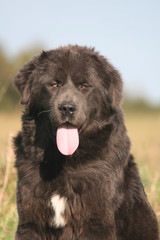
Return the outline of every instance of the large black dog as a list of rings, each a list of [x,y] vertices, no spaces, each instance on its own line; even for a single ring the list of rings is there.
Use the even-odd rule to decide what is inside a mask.
[[[45,52],[34,58],[22,68],[15,78],[15,84],[21,95],[21,103],[25,105],[25,109],[22,119],[22,130],[15,139],[16,165],[18,174],[17,193],[17,202],[19,222],[16,234],[16,240],[145,240],[158,240],[158,226],[156,218],[147,200],[137,169],[130,151],[130,143],[124,124],[122,109],[120,105],[122,94],[122,82],[119,73],[107,60],[92,49],[76,46],[68,46]]]

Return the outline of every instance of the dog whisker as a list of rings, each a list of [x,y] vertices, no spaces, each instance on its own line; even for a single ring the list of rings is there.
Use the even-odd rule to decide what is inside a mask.
[[[38,113],[38,116],[39,118],[40,114],[50,112],[52,110],[48,109],[50,110],[45,110]]]

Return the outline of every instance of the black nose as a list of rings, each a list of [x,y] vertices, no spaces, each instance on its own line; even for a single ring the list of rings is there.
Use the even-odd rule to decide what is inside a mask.
[[[65,116],[69,116],[73,114],[76,110],[76,108],[75,104],[71,103],[62,103],[62,104],[58,106],[58,108]]]

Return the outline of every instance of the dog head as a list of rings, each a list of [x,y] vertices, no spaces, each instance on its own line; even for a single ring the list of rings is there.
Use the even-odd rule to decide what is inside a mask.
[[[106,123],[113,112],[119,109],[121,100],[122,90],[122,82],[119,74],[116,70],[107,60],[92,49],[84,47],[74,46],[69,46],[65,47],[62,47],[55,50],[44,52],[39,56],[34,58],[21,69],[15,78],[15,84],[21,95],[21,103],[25,105],[28,112],[31,116],[39,117],[49,112],[49,118],[52,125],[57,129],[61,126],[67,125],[78,129],[79,133],[87,131],[95,131]]]

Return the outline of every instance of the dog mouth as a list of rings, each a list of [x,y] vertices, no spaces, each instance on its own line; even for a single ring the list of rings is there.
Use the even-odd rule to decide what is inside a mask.
[[[62,124],[57,128],[56,138],[56,142],[58,150],[64,155],[68,156],[73,154],[77,149],[79,145],[79,135],[81,132],[83,127],[78,128],[67,122]]]
[[[67,120],[63,122],[59,122],[59,124],[54,124],[51,119],[51,122],[50,120],[52,136],[56,138],[56,144],[58,149],[61,154],[68,156],[73,155],[76,150],[78,149],[79,143],[79,138],[80,134],[84,131],[85,127],[85,122],[82,124],[78,123],[73,123],[67,119]],[[38,115],[39,118],[42,114],[50,113],[51,110],[44,110],[46,111],[41,111]],[[56,126],[54,128],[54,125],[58,125]]]

